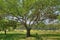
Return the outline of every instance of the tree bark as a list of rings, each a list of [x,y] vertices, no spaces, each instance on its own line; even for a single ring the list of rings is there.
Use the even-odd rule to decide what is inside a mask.
[[[30,30],[32,29],[27,29],[27,37],[28,37],[32,36],[30,34]]]

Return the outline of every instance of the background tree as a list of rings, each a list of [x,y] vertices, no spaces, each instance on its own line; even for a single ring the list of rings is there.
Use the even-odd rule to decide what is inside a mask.
[[[8,27],[7,25],[8,21],[8,20],[3,19],[1,20],[0,21],[0,30],[5,32],[5,36],[6,35],[6,31]]]
[[[5,36],[6,34],[7,29],[9,32],[9,28],[12,27],[14,29],[16,29],[17,25],[17,22],[15,21],[8,20],[4,18],[0,20],[0,30],[5,32]]]

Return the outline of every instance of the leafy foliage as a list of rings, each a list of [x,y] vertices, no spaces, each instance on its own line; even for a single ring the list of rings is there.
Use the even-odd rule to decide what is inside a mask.
[[[13,16],[17,17],[17,20],[19,20],[22,25],[24,25],[25,28],[26,28],[26,30],[29,32],[28,34],[30,33],[30,31],[33,25],[36,25],[37,24],[37,27],[39,25],[39,26],[44,26],[44,24],[42,24],[40,25],[41,21],[45,20],[45,19],[53,19],[54,20],[54,19],[57,19],[57,15],[53,14],[56,10],[55,8],[56,8],[56,6],[59,6],[60,5],[60,0],[57,1],[57,0],[0,0],[0,15],[7,15],[7,14],[9,15],[12,14]],[[15,25],[17,23],[13,21],[8,22],[8,24],[9,26],[14,26],[14,28],[17,26]],[[3,21],[1,22],[2,24],[7,25],[7,24],[5,24],[5,22],[3,22]],[[55,8],[54,7],[55,7]],[[19,17],[18,16],[19,16]],[[39,24],[38,23],[39,23]]]

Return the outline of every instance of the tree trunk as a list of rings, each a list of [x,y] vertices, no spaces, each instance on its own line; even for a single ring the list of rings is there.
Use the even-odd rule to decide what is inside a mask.
[[[5,31],[5,36],[6,34],[6,29]]]
[[[27,29],[27,37],[30,37],[30,29]]]

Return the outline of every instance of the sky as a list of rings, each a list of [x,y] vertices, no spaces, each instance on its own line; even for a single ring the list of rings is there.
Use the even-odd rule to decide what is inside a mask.
[[[53,20],[54,21],[49,22],[49,19],[47,19],[43,21],[45,24],[51,24],[56,23],[60,20],[57,19]],[[7,16],[7,19],[12,20],[18,19],[17,18],[10,15],[11,16]],[[60,11],[55,11],[54,14],[55,14],[58,15],[56,14],[60,15]],[[30,21],[28,19],[26,23],[29,24]],[[29,11],[29,15],[33,12]],[[32,20],[31,25],[33,22]],[[20,22],[19,19],[18,22]]]

